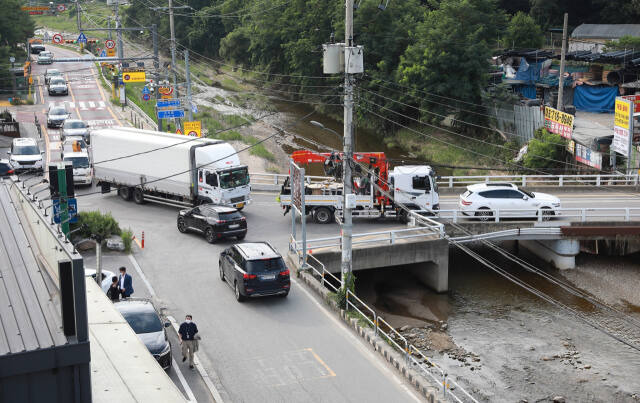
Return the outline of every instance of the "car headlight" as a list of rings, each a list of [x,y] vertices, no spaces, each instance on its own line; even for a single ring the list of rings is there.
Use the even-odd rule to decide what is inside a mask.
[[[561,205],[561,203],[553,203],[552,206],[555,207],[560,207]]]
[[[37,167],[41,167],[43,163],[43,161],[41,160],[37,160],[34,165]]]
[[[165,348],[163,349],[161,353],[159,353],[160,356],[164,356],[166,354],[170,352],[170,347],[171,349],[170,343],[167,343]]]

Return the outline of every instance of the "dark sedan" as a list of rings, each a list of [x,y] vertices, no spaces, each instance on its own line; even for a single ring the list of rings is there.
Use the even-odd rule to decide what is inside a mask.
[[[4,159],[0,159],[0,178],[15,174],[14,173],[14,170],[9,160]]]
[[[185,233],[189,231],[193,231],[201,233],[209,243],[213,243],[222,238],[235,237],[239,240],[245,239],[247,228],[246,218],[234,208],[219,206],[211,204],[205,204],[200,206],[180,211],[177,220],[177,227],[180,232]]]

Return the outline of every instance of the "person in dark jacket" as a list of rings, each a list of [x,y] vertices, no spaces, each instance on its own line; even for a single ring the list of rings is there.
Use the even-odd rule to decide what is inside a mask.
[[[182,348],[182,353],[183,357],[182,361],[185,362],[188,356],[189,360],[189,368],[194,369],[193,360],[194,354],[197,342],[195,338],[198,331],[196,324],[192,320],[192,316],[187,314],[185,320],[180,326],[178,332],[179,337]]]
[[[119,301],[120,297],[121,291],[118,284],[118,279],[117,275],[112,277],[112,282],[107,292],[107,295],[113,303]]]
[[[121,292],[123,298],[129,298],[134,291],[132,285],[132,277],[126,273],[126,267],[119,267],[120,275],[118,281]]]

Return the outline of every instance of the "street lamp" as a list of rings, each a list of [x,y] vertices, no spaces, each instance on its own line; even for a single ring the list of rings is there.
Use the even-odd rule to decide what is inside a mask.
[[[342,136],[332,129],[327,127],[323,124],[322,123],[317,121],[311,120],[310,123],[315,126],[320,128],[321,129],[326,130],[332,133],[340,139],[342,140],[343,138],[343,136]]]

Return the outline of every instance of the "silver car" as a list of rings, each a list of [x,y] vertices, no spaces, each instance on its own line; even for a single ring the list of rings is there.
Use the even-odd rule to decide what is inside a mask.
[[[37,64],[52,64],[53,62],[53,54],[49,51],[43,51],[42,53],[41,51],[37,58]]]
[[[73,119],[67,119],[62,126],[62,130],[61,139],[62,142],[70,138],[81,138],[85,143],[89,144],[90,140],[89,127],[86,123],[81,120]]]
[[[47,115],[47,127],[49,128],[62,127],[65,121],[70,115],[67,111],[64,106],[53,106],[48,109]]]
[[[64,78],[60,77],[52,77],[49,82],[48,91],[49,95],[68,95],[68,86]]]
[[[64,75],[63,74],[60,70],[56,69],[47,69],[45,72],[45,84],[47,84],[48,85],[52,77],[61,77]]]

